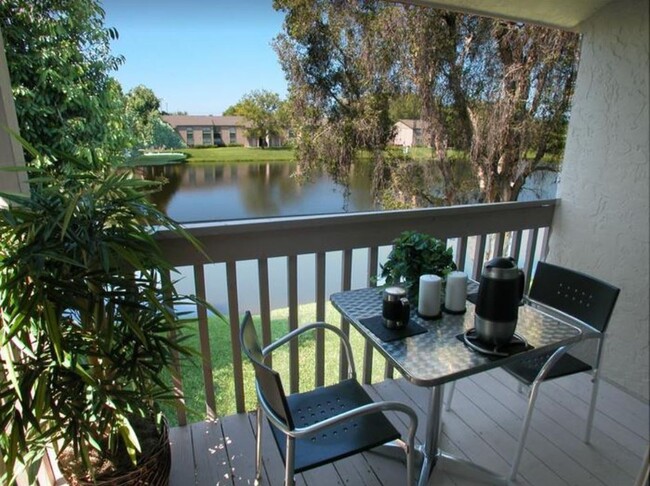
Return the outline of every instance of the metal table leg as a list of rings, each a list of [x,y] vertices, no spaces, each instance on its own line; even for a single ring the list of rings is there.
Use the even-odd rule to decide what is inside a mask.
[[[505,477],[498,475],[492,471],[476,464],[443,451],[438,447],[440,434],[443,399],[443,386],[432,387],[427,414],[426,434],[425,443],[421,448],[424,456],[418,486],[426,486],[435,467],[441,468],[450,472],[477,482],[501,485],[507,485],[509,481]]]

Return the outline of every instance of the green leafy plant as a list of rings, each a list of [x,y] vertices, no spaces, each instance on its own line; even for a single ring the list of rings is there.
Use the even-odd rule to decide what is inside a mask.
[[[381,276],[389,285],[396,284],[402,285],[407,291],[411,301],[417,303],[420,276],[424,274],[434,274],[444,278],[450,272],[456,270],[456,266],[453,260],[453,253],[451,248],[447,248],[445,243],[429,235],[412,231],[408,231],[401,234],[393,243],[393,248],[389,255],[386,263],[381,266]]]
[[[173,270],[161,253],[155,237],[156,231],[169,230],[191,236],[147,201],[147,196],[158,189],[158,183],[141,180],[130,171],[114,169],[91,154],[86,158],[62,158],[55,163],[41,162],[38,169],[30,169],[30,195],[0,194],[9,205],[0,210],[0,370],[0,451],[8,472],[0,483],[11,484],[11,471],[19,472],[22,466],[33,472],[48,445],[59,444],[59,450],[72,449],[92,479],[94,472],[92,457],[110,457],[125,449],[134,464],[141,448],[132,421],[158,417],[161,402],[178,402],[167,377],[176,352],[182,357],[193,353],[185,346],[178,305],[197,301],[177,294],[169,274]]]

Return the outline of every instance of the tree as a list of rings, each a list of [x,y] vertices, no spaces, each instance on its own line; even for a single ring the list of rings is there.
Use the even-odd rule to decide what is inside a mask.
[[[433,164],[424,170],[435,170],[443,185],[441,199],[450,205],[467,197],[461,191],[470,179],[479,185],[479,199],[489,202],[515,200],[528,174],[547,167],[543,158],[550,148],[556,151],[567,116],[577,69],[579,36],[546,28],[453,13],[424,7],[384,4],[374,1],[274,0],[274,8],[286,12],[284,31],[276,41],[276,49],[288,79],[293,121],[299,132],[297,149],[300,157],[324,165],[334,172],[349,165],[357,148],[371,148],[375,154],[377,181],[374,187],[385,189],[391,173],[407,165],[381,155],[390,137],[391,117],[400,116],[401,105],[386,101],[397,97],[414,97],[419,101],[421,118],[428,122]],[[429,187],[396,188],[398,192],[432,199]],[[402,179],[430,182],[431,176],[424,175]],[[471,169],[469,180],[464,173],[465,162]]]
[[[457,14],[444,11],[411,7],[402,9],[404,15],[402,36],[405,40],[405,76],[417,89],[423,104],[423,118],[429,122],[429,138],[434,151],[434,161],[444,180],[445,200],[449,203],[458,202],[460,181],[454,174],[454,162],[448,149],[453,146],[465,152],[480,188],[480,199],[490,202],[515,200],[529,175],[537,170],[550,168],[543,160],[549,149],[557,150],[558,134],[565,126],[577,70],[579,37],[574,34],[542,27]]]
[[[142,149],[154,147],[163,148],[180,148],[186,146],[180,136],[171,126],[162,120],[160,109],[160,100],[151,89],[143,85],[138,85],[126,94],[125,115],[129,131],[133,139],[134,149]]]
[[[156,118],[160,118],[159,107],[160,109],[160,101],[151,89],[142,85],[138,85],[127,93],[126,97],[125,112],[130,131],[136,142],[136,146],[140,148],[145,148],[153,145],[154,121]]]
[[[297,143],[296,150],[300,172],[307,173],[317,166],[325,166],[335,178],[344,181],[359,149],[369,149],[378,158],[394,134],[388,110],[389,102],[397,87],[396,73],[393,67],[392,38],[384,32],[384,27],[390,24],[390,9],[376,2],[358,2],[354,0],[274,0],[274,8],[286,13],[283,33],[276,38],[274,45],[289,84],[289,108]]]
[[[270,137],[279,135],[285,127],[283,116],[283,103],[279,95],[276,93],[265,90],[255,90],[243,96],[241,100],[224,111],[223,115],[236,115],[245,117],[249,123],[247,130],[248,136],[262,141],[261,145],[263,149],[268,143]]]
[[[420,119],[422,114],[422,104],[421,100],[417,94],[412,92],[407,92],[394,97],[389,101],[389,116],[392,122],[396,122],[401,119]]]
[[[181,148],[185,148],[186,144],[177,132],[159,116],[157,116],[152,120],[153,130],[152,147],[159,147],[171,149]]]
[[[83,148],[92,148],[115,153],[121,152],[128,144],[123,118],[124,102],[119,84],[109,77],[109,72],[118,68],[123,61],[122,57],[111,55],[109,47],[110,41],[117,38],[117,30],[104,27],[104,13],[97,0],[3,0],[0,4],[0,26],[5,37],[5,46],[21,135],[43,154],[74,153]]]

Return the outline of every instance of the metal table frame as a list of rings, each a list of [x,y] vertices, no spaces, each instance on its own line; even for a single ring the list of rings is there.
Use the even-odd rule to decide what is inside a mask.
[[[555,349],[558,357],[574,344],[586,338],[582,329],[529,306],[520,306],[517,331],[534,349],[503,358],[490,357],[474,352],[457,339],[457,335],[474,326],[474,305],[467,301],[467,313],[460,315],[443,314],[442,320],[428,321],[419,318],[413,311],[411,319],[426,328],[428,332],[396,341],[384,342],[361,323],[361,319],[381,315],[382,288],[368,288],[332,294],[330,299],[335,308],[409,381],[416,385],[430,388],[431,392],[427,412],[425,443],[420,448],[421,471],[418,485],[423,486],[427,484],[434,467],[441,467],[478,481],[496,484],[508,484],[507,479],[486,468],[447,453],[439,448],[439,440],[443,402],[443,384],[471,375],[502,366],[507,363],[543,354]],[[478,289],[474,281],[467,286],[469,291]]]

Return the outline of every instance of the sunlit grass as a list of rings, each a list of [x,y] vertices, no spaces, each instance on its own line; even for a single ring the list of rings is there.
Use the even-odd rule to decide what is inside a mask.
[[[210,350],[217,415],[222,416],[236,413],[235,393],[233,373],[232,352],[229,324],[212,316],[209,320],[209,334]],[[188,409],[188,422],[202,421],[206,416],[204,380],[200,359],[196,358],[193,362],[187,362],[182,365],[183,389]],[[298,355],[300,375],[299,382],[300,392],[314,388],[315,364],[315,333],[309,331],[299,339],[299,350]],[[326,330],[325,337],[325,384],[338,382],[339,364],[339,337]],[[254,410],[256,406],[253,370],[244,355],[243,365],[245,405],[246,410]],[[286,392],[289,392],[289,349],[288,345],[273,353],[273,368],[280,372]],[[271,323],[272,341],[288,333],[288,309],[280,309],[271,312]],[[362,371],[364,340],[358,332],[351,327],[350,336],[354,359],[359,377]],[[308,304],[299,307],[298,325],[308,324],[315,321],[315,304]],[[384,359],[374,352],[372,382],[382,381],[384,372]],[[192,322],[190,326],[193,330],[186,344],[194,349],[200,349],[198,322]],[[326,321],[338,326],[341,315],[328,303],[326,307]],[[164,410],[171,423],[176,424],[176,413],[172,406],[167,406]],[[259,338],[262,336],[259,316],[254,316]]]
[[[208,163],[212,162],[216,163],[237,162],[271,162],[280,161],[287,162],[293,160],[294,152],[292,148],[264,148],[266,149],[247,147],[219,147],[215,148],[191,148],[176,150],[174,152],[181,152],[187,155],[189,163]]]

